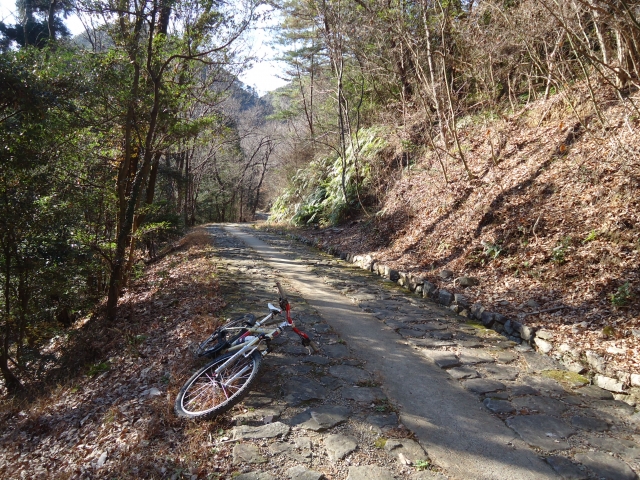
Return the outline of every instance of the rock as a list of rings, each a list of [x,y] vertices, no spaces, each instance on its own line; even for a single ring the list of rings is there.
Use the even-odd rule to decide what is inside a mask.
[[[600,416],[612,421],[616,418],[626,420],[632,415],[634,414],[635,408],[624,402],[615,400],[595,400],[590,402],[591,408],[600,413]]]
[[[531,308],[535,309],[539,308],[539,305],[535,300],[531,299],[526,302],[525,301],[525,305]]]
[[[323,474],[306,468],[302,466],[298,465],[288,469],[287,474],[290,480],[320,480],[323,478]]]
[[[453,336],[452,332],[444,331],[434,331],[429,334],[429,336],[435,339],[440,340],[450,340],[454,337]]]
[[[595,375],[594,380],[594,384],[599,387],[608,391],[612,392],[621,393],[625,391],[623,382],[617,380],[613,378],[601,375]]]
[[[438,276],[443,279],[446,280],[447,280],[453,277],[453,271],[452,271],[448,269],[444,269],[438,273]]]
[[[462,348],[459,356],[460,362],[464,365],[470,365],[484,363],[490,363],[494,361],[493,357],[483,350],[479,349],[470,349]]]
[[[576,416],[571,417],[571,424],[575,426],[584,430],[591,431],[603,432],[609,430],[610,426],[606,421],[597,418],[585,416],[576,415]]]
[[[400,329],[399,328],[398,333],[404,337],[419,338],[423,337],[425,333],[423,332],[425,331],[406,329]]]
[[[276,480],[276,477],[266,472],[249,472],[247,473],[241,474],[235,477],[234,476],[234,480]]]
[[[472,379],[463,382],[464,388],[474,393],[481,394],[491,393],[502,390],[506,388],[504,384],[500,382],[492,380],[482,379]]]
[[[546,354],[550,352],[553,348],[553,345],[549,342],[537,336],[534,338],[534,342],[539,351],[540,351]]]
[[[566,458],[559,456],[550,456],[546,458],[547,462],[559,476],[566,480],[587,480],[588,475],[575,464]]]
[[[592,351],[585,351],[585,355],[588,365],[594,370],[599,373],[604,373],[606,369],[605,361],[603,357]]]
[[[412,291],[416,291],[416,289],[424,284],[424,278],[411,275],[409,278],[409,287]]]
[[[233,428],[232,435],[233,440],[242,440],[259,439],[281,437],[289,433],[290,427],[280,422],[275,422],[273,423],[256,427],[242,425]]]
[[[497,313],[494,316],[494,320],[495,322],[493,328],[497,328],[499,323],[501,329],[503,329],[505,324],[507,320],[508,322],[508,318],[501,314]]]
[[[457,279],[458,283],[459,286],[464,287],[470,287],[479,285],[480,282],[478,278],[474,277],[472,277],[462,276]]]
[[[108,453],[107,451],[103,451],[100,455],[97,461],[96,466],[97,468],[101,468],[105,464],[107,459]]]
[[[515,431],[528,444],[546,451],[566,450],[570,448],[569,444],[564,440],[576,432],[561,420],[545,415],[517,415],[506,420],[507,425]]]
[[[255,445],[239,443],[234,446],[232,455],[234,465],[238,465],[243,463],[254,464],[258,464],[268,462],[260,453],[259,449]]]
[[[328,325],[323,323],[317,323],[313,328],[317,333],[322,334],[332,332],[332,328]]]
[[[553,398],[540,396],[524,396],[522,397],[515,398],[511,401],[518,410],[524,410],[522,409],[559,417],[566,411],[568,407],[560,401]]]
[[[244,400],[244,405],[247,407],[258,408],[266,406],[272,403],[273,399],[264,395],[260,393],[254,392],[250,392],[248,396]]]
[[[467,296],[462,294],[456,294],[458,293],[454,294],[454,302],[462,307],[466,307],[465,308],[469,306],[469,300]]]
[[[324,386],[330,390],[335,390],[340,387],[344,386],[344,382],[337,378],[330,375],[325,375],[318,378],[319,382]]]
[[[398,416],[394,413],[384,415],[371,415],[366,418],[366,422],[368,423],[376,429],[376,431],[381,431],[386,427],[396,427],[398,424]]]
[[[587,370],[585,366],[580,363],[575,361],[571,358],[568,358],[565,356],[562,361],[562,364],[566,367],[568,371],[579,374],[585,373]]]
[[[538,353],[532,352],[523,352],[522,355],[528,367],[528,372],[534,372],[538,373],[547,370],[564,370],[563,366],[558,362],[550,357],[542,355]]]
[[[631,374],[630,379],[631,386],[640,387],[640,374]]]
[[[475,370],[469,367],[460,367],[447,369],[447,373],[456,380],[476,378],[479,377],[479,373]]]
[[[400,278],[400,273],[396,270],[392,269],[388,269],[388,270],[389,271],[385,270],[385,276],[391,280],[393,282],[397,282]]]
[[[423,288],[422,293],[425,298],[433,297],[436,291],[437,291],[437,287],[433,283],[426,281],[425,281],[423,285]]]
[[[371,404],[376,401],[386,399],[386,397],[380,388],[356,387],[345,387],[340,390],[340,392],[343,398],[361,403]]]
[[[234,416],[233,418],[237,425],[253,421],[258,421],[262,422],[266,418],[270,418],[271,420],[279,418],[285,406],[277,405],[275,406],[268,406],[260,408],[254,409],[249,409],[249,411]]]
[[[485,327],[490,327],[494,324],[495,318],[495,313],[486,311],[483,311],[481,314],[480,319],[482,323]]]
[[[433,359],[437,366],[444,369],[454,367],[460,366],[460,362],[454,354],[448,352],[437,351],[433,352],[429,352],[427,356],[431,357]]]
[[[269,453],[273,455],[288,454],[294,451],[294,445],[284,442],[273,442],[269,447]]]
[[[452,302],[454,298],[453,294],[445,290],[441,289],[438,293],[438,303],[439,303],[445,306],[449,306]]]
[[[448,478],[439,473],[428,470],[422,470],[424,471],[417,472],[411,475],[410,480],[446,480]]]
[[[506,381],[514,381],[517,377],[520,370],[514,367],[509,367],[498,365],[487,365],[483,367],[488,376],[495,380]]]
[[[496,359],[499,363],[503,363],[507,364],[512,362],[518,359],[518,355],[510,351],[501,351],[496,354]]]
[[[536,337],[545,340],[553,340],[554,336],[552,332],[545,330],[538,330],[536,333]]]
[[[406,464],[406,461],[414,464],[419,461],[429,461],[429,458],[427,454],[419,443],[410,439],[388,439],[384,447],[384,448],[389,454],[391,456],[398,459],[402,463]]]
[[[348,475],[346,480],[395,480],[395,478],[391,472],[385,468],[374,465],[368,465],[364,466],[353,466],[349,467]]]
[[[636,462],[640,460],[640,446],[630,440],[609,438],[605,437],[593,437],[588,440],[589,444],[600,449],[617,454],[632,462]]]
[[[484,406],[489,410],[494,413],[499,414],[510,414],[515,412],[514,406],[509,402],[505,400],[495,399],[490,398],[486,398],[483,402]]]
[[[320,406],[308,409],[311,418],[300,425],[302,428],[315,431],[323,431],[345,422],[351,413],[351,411],[348,407],[327,405]]]
[[[330,460],[334,462],[342,459],[357,448],[357,442],[354,437],[337,434],[335,435],[329,435],[325,437],[324,444]]]
[[[576,391],[577,394],[594,399],[601,400],[613,400],[613,395],[611,392],[607,391],[595,386],[588,385],[577,390]]]
[[[326,365],[330,363],[330,359],[319,355],[308,355],[299,360],[305,363],[311,363],[317,365]]]
[[[532,340],[534,338],[535,330],[534,328],[525,325],[519,324],[518,323],[517,331],[519,335],[523,340],[528,342]]]
[[[295,406],[307,401],[324,399],[328,394],[327,389],[318,382],[316,380],[305,377],[296,377],[294,378],[290,378],[284,385],[285,400],[291,405]]]
[[[477,320],[480,320],[483,312],[484,312],[485,308],[479,303],[474,303],[470,308],[470,312],[472,317]]]
[[[598,477],[602,477],[613,480],[636,480],[637,476],[627,464],[605,453],[599,452],[587,452],[574,455],[575,459],[594,472]]]
[[[513,397],[528,395],[538,395],[541,393],[535,389],[528,385],[514,385],[510,390]]]
[[[370,381],[370,375],[365,371],[363,369],[352,366],[346,365],[334,365],[329,368],[329,373],[334,376],[352,384]]]

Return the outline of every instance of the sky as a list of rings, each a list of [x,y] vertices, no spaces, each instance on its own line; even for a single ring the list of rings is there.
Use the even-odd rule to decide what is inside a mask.
[[[286,81],[279,78],[283,70],[282,63],[273,60],[279,53],[268,43],[273,37],[268,27],[277,23],[277,16],[259,23],[249,35],[248,39],[251,44],[251,52],[256,58],[252,67],[240,76],[240,80],[253,88],[261,95],[285,85]],[[15,0],[0,0],[0,20],[10,24],[16,22],[13,13],[15,9]],[[73,15],[64,20],[66,25],[73,35],[81,33],[84,27],[77,16]]]

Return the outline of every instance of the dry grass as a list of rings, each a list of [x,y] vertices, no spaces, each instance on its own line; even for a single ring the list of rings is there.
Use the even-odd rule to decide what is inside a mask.
[[[218,435],[218,429],[228,427],[226,418],[197,424],[180,421],[172,411],[174,395],[197,365],[189,348],[204,337],[218,321],[216,314],[224,305],[215,276],[217,261],[205,231],[200,229],[183,238],[184,248],[147,268],[141,277],[134,280],[121,301],[117,321],[109,324],[101,315],[79,321],[73,334],[59,345],[61,368],[51,373],[49,382],[33,391],[30,399],[5,401],[0,410],[0,478],[95,478],[189,478],[193,475],[205,476],[213,472],[228,473],[230,451],[212,451],[212,438]],[[100,469],[97,464],[104,453],[107,460]]]
[[[599,101],[608,124],[600,125],[586,89],[578,86],[567,99],[559,95],[533,105],[509,117],[490,120],[469,118],[460,120],[463,149],[476,179],[469,181],[459,161],[447,160],[450,183],[446,184],[435,156],[429,152],[389,184],[378,216],[359,219],[341,229],[307,230],[302,233],[355,254],[367,254],[397,269],[418,274],[450,290],[462,291],[436,276],[444,268],[454,271],[454,277],[469,275],[480,278],[481,286],[467,289],[463,292],[488,308],[554,332],[557,342],[567,344],[578,357],[590,349],[606,357],[612,374],[617,370],[640,372],[640,348],[633,330],[640,330],[640,134],[639,116],[617,100],[614,92],[601,89]],[[562,311],[523,316],[535,310],[524,303],[533,299],[542,309],[559,305],[569,307]],[[612,347],[623,349],[624,353],[609,353]],[[612,328],[610,336],[602,333],[606,325]]]

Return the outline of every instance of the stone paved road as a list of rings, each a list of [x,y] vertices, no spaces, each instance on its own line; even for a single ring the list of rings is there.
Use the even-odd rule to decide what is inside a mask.
[[[634,479],[639,468],[640,452],[638,431],[639,415],[629,405],[613,400],[608,392],[592,386],[583,386],[580,379],[562,370],[555,362],[510,341],[422,298],[407,295],[392,284],[280,236],[259,232],[242,225],[210,228],[221,251],[237,271],[240,257],[262,264],[244,268],[251,278],[246,286],[272,282],[270,276],[276,275],[299,291],[313,313],[300,318],[312,327],[324,355],[308,356],[295,344],[283,346],[287,355],[299,355],[297,364],[291,364],[291,358],[274,356],[271,361],[286,370],[281,396],[274,405],[273,393],[262,398],[270,399],[265,411],[252,416],[283,416],[283,427],[294,429],[275,436],[295,439],[270,448],[288,450],[288,460],[298,463],[285,472],[269,463],[273,476],[267,470],[249,469],[246,478],[321,478],[323,472],[330,478],[433,478],[434,471],[420,471],[415,467],[428,457],[441,476],[464,479],[587,478]],[[406,438],[392,438],[399,425],[381,425],[394,415],[370,415],[379,407],[391,404],[397,408],[401,425],[411,429],[419,443]],[[315,443],[322,446],[316,458],[297,447],[297,431],[316,432]],[[238,463],[247,469],[242,459],[253,454],[266,461],[250,444],[238,443]],[[252,254],[238,239],[259,255]]]

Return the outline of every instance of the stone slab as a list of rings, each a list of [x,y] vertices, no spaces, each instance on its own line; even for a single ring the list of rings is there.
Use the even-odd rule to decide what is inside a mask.
[[[414,440],[408,439],[388,439],[384,447],[385,451],[387,451],[390,456],[397,459],[404,465],[406,460],[413,464],[419,461],[429,461],[429,458],[427,454],[420,444]]]
[[[322,349],[329,358],[334,359],[340,359],[349,357],[349,351],[346,345],[341,344],[337,343],[338,344],[323,345]]]
[[[308,401],[325,399],[328,394],[328,390],[316,380],[305,377],[289,378],[283,387],[286,401],[291,405],[295,406]]]
[[[509,402],[505,400],[486,398],[483,402],[484,406],[489,410],[494,413],[502,415],[514,413],[515,409],[513,405]]]
[[[300,425],[302,428],[315,431],[323,431],[345,422],[351,413],[351,411],[348,407],[331,405],[325,405],[308,409],[311,418]]]
[[[587,480],[589,475],[577,465],[565,457],[557,456],[550,456],[545,459],[563,480]]]
[[[299,465],[288,469],[287,471],[287,475],[290,480],[320,480],[323,478],[323,474],[313,470],[308,469],[305,467]]]
[[[428,352],[427,356],[431,357],[437,366],[444,369],[461,366],[461,364],[458,358],[453,353],[445,352]]]
[[[604,478],[608,480],[637,480],[637,476],[629,466],[624,462],[608,454],[600,452],[587,452],[575,455],[575,460],[581,463],[596,474],[600,478]]]
[[[234,480],[276,480],[276,477],[267,472],[247,472],[249,473],[244,473],[234,477]]]
[[[503,383],[498,381],[485,379],[471,379],[463,382],[464,388],[474,393],[481,394],[485,394],[500,391],[505,389],[506,387]]]
[[[367,465],[365,466],[353,466],[349,467],[347,479],[345,480],[395,480],[394,476],[388,469],[375,465]]]
[[[479,377],[479,373],[474,369],[467,366],[457,367],[446,370],[449,375],[453,378],[458,380],[465,379],[470,379]]]
[[[370,404],[376,401],[386,399],[386,397],[380,388],[358,387],[345,387],[340,390],[342,397],[348,400],[352,400],[356,402]]]
[[[363,369],[352,366],[346,365],[334,365],[329,368],[329,373],[334,376],[354,385],[359,383],[364,382],[370,381],[370,375],[365,371]]]
[[[517,415],[506,420],[507,425],[515,431],[528,444],[546,451],[566,450],[570,448],[569,444],[565,439],[574,434],[574,430],[561,420],[547,415]]]
[[[495,380],[506,381],[514,381],[518,377],[519,371],[517,368],[500,365],[483,365],[483,371],[486,372],[486,376]]]
[[[329,435],[324,438],[324,445],[330,460],[333,462],[340,460],[352,452],[357,448],[357,441],[354,437],[338,434],[333,435]]]
[[[239,443],[234,446],[232,454],[232,460],[234,465],[237,465],[245,463],[248,464],[257,464],[266,463],[267,461],[260,453],[259,449],[255,445],[249,444]]]
[[[232,430],[232,440],[242,440],[261,439],[281,437],[286,435],[289,433],[290,427],[280,422],[276,422],[265,425],[256,427],[243,425],[234,427]]]
[[[494,362],[494,359],[487,351],[479,349],[472,349],[462,348],[459,355],[460,361],[463,365],[471,365],[485,363],[489,363]]]
[[[606,431],[610,429],[610,424],[604,420],[597,418],[586,416],[576,415],[571,418],[571,424],[574,426],[584,430],[598,432],[602,432]]]
[[[536,412],[559,417],[569,408],[562,402],[553,398],[541,396],[524,396],[515,398],[512,401],[513,405],[520,411],[525,410],[531,412]]]

